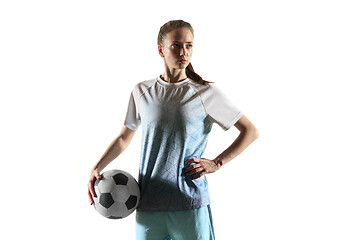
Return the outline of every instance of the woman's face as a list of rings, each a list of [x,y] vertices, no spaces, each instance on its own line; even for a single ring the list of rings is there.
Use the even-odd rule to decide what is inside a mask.
[[[158,47],[160,56],[163,57],[168,67],[178,69],[185,69],[188,65],[190,61],[192,55],[193,49],[193,36],[191,32],[188,28],[177,28],[167,33],[166,37],[164,39],[163,46],[159,45]]]

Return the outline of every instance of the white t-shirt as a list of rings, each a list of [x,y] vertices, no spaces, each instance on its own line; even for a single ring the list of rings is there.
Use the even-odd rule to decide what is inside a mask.
[[[227,130],[239,120],[243,114],[238,108],[229,101],[225,94],[212,84],[200,85],[189,78],[176,83],[169,83],[163,80],[159,76],[153,79],[140,82],[136,84],[132,91],[124,124],[133,131],[142,125],[142,137],[139,176],[138,180],[141,191],[141,198],[137,211],[172,211],[198,208],[210,204],[207,181],[205,175],[195,180],[184,174],[184,169],[188,166],[183,163],[190,158],[201,158],[206,146],[209,134],[213,123],[217,123],[222,129]]]

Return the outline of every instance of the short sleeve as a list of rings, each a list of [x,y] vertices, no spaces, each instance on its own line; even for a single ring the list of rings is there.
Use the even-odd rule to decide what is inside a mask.
[[[134,91],[131,92],[133,93],[131,93],[128,105],[127,113],[126,113],[124,125],[128,127],[128,128],[132,130],[136,130],[140,124],[140,119],[139,115],[138,106],[136,99],[134,95]]]
[[[203,102],[205,109],[207,113],[213,121],[219,125],[222,129],[226,131],[232,126],[240,119],[243,114],[243,112],[228,99],[225,94],[216,87],[210,84],[209,87],[203,94]]]

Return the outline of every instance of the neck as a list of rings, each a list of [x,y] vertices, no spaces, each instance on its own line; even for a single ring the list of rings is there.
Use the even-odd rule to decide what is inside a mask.
[[[186,79],[187,77],[185,70],[185,68],[183,69],[171,69],[167,67],[165,67],[165,71],[161,76],[161,78],[165,81],[170,83],[174,83],[179,82]]]

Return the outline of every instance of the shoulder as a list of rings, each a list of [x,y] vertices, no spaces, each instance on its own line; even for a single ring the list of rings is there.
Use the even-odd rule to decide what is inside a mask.
[[[136,84],[135,83],[134,89],[145,89],[149,88],[154,85],[155,81],[156,83],[156,78],[151,79],[147,80],[146,80],[139,82]]]
[[[222,91],[216,86],[215,87],[214,83],[199,84],[194,82],[192,82],[191,85],[194,90],[203,98],[209,98],[210,96],[219,95],[223,95]]]
[[[207,91],[211,89],[212,88],[211,84],[208,83],[204,84],[200,84],[193,81],[191,81],[190,80],[189,85],[192,87],[195,92],[200,93],[204,93],[202,92]]]
[[[156,83],[156,78],[154,78],[152,79],[146,80],[136,83],[134,87],[133,88],[132,92],[135,96],[139,97],[144,93]]]

